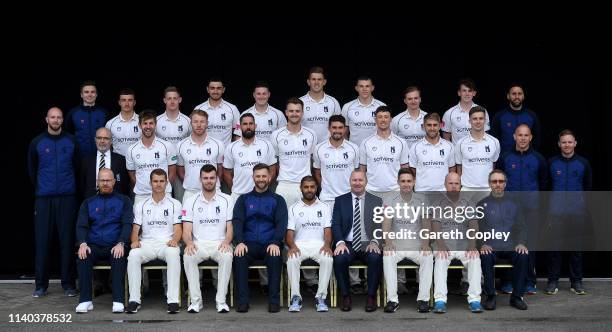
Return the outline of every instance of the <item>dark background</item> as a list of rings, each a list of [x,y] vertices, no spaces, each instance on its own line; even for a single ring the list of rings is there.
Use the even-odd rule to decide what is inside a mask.
[[[477,103],[487,108],[491,117],[507,103],[505,97],[508,84],[517,80],[525,85],[526,106],[539,114],[543,130],[541,152],[547,158],[557,153],[557,133],[566,127],[575,130],[578,140],[578,152],[589,159],[593,167],[595,190],[611,190],[612,180],[609,171],[611,149],[607,143],[611,106],[610,52],[606,50],[609,39],[604,29],[583,16],[586,23],[576,24],[558,16],[550,24],[526,15],[490,16],[447,17],[434,20],[416,20],[413,15],[377,15],[366,10],[356,17],[351,14],[325,16],[325,9],[320,15],[281,15],[260,17],[219,15],[201,10],[201,14],[170,20],[162,15],[138,19],[118,9],[105,17],[78,16],[36,18],[12,27],[15,32],[6,43],[6,91],[13,91],[6,112],[24,118],[15,125],[13,118],[3,124],[5,137],[20,137],[7,145],[16,163],[10,163],[5,209],[9,211],[4,230],[3,252],[7,253],[0,268],[0,275],[11,276],[33,273],[33,190],[27,179],[26,154],[29,141],[45,129],[44,115],[51,106],[58,106],[66,112],[80,102],[79,85],[83,80],[96,80],[98,88],[98,104],[107,108],[113,117],[119,112],[117,92],[124,87],[135,88],[138,112],[148,107],[163,112],[163,88],[173,84],[182,91],[183,101],[180,109],[185,113],[206,99],[205,84],[210,76],[222,76],[226,86],[225,98],[243,111],[252,105],[252,85],[260,79],[271,85],[271,105],[282,110],[287,97],[303,95],[307,90],[305,82],[308,69],[314,65],[324,66],[328,81],[326,91],[342,104],[356,98],[355,79],[360,74],[371,75],[376,87],[373,96],[391,106],[395,114],[404,110],[402,90],[411,83],[422,87],[422,110],[441,114],[458,102],[457,83],[462,76],[474,79],[478,88]],[[612,268],[595,263],[597,259],[608,261],[609,253],[590,253],[586,260],[585,276],[612,276]],[[167,16],[173,16],[177,10],[169,7]]]

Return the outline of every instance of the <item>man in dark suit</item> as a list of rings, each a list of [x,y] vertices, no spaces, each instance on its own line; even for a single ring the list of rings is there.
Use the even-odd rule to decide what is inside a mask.
[[[349,291],[349,265],[357,258],[368,266],[367,273],[368,295],[366,307],[367,312],[375,311],[377,307],[376,294],[380,281],[382,268],[382,254],[378,242],[374,237],[375,230],[380,228],[380,223],[374,223],[374,208],[383,206],[382,199],[365,191],[367,180],[365,172],[357,169],[351,173],[350,180],[351,192],[337,197],[334,206],[332,220],[333,241],[335,245],[334,256],[334,270],[339,286],[342,297],[341,311],[351,311],[352,302]]]
[[[116,184],[114,190],[119,193],[130,197],[131,191],[129,177],[126,168],[126,163],[125,158],[121,155],[111,151],[112,139],[112,134],[107,128],[103,127],[96,130],[95,141],[97,149],[95,156],[84,157],[81,161],[79,189],[84,200],[97,194],[97,175],[100,168],[108,168],[112,170],[115,175]]]

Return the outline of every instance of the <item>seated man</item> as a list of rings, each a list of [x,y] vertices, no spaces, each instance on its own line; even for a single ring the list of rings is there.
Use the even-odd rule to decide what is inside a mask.
[[[110,169],[102,168],[98,174],[98,181],[99,193],[85,200],[81,205],[77,222],[77,240],[79,244],[77,264],[79,276],[80,297],[76,312],[83,313],[93,310],[92,295],[92,275],[93,267],[99,260],[109,260],[111,267],[113,304],[112,313],[120,313],[124,311],[124,279],[126,266],[125,251],[125,243],[128,241],[133,220],[132,204],[129,198],[113,191],[115,180],[114,173]]]
[[[387,303],[383,311],[390,313],[394,312],[399,308],[397,264],[404,259],[408,259],[419,265],[419,290],[417,298],[417,310],[422,313],[429,312],[429,305],[433,268],[433,255],[427,239],[419,240],[419,238],[399,240],[395,241],[389,237],[385,237],[383,264],[384,273],[387,290]],[[425,197],[421,194],[413,193],[415,181],[415,174],[413,170],[407,168],[403,168],[398,171],[398,182],[400,190],[395,197],[384,203],[390,207],[413,208],[415,209],[425,207]],[[394,215],[392,219],[386,218],[383,222],[383,235],[392,232],[398,234],[403,231],[414,232],[411,234],[418,234],[422,230],[430,230],[430,220],[416,215]]]
[[[248,312],[249,306],[249,287],[248,282],[249,266],[256,260],[263,260],[267,268],[269,284],[268,300],[269,304],[268,311],[272,313],[280,312],[280,280],[282,268],[282,261],[280,249],[287,229],[287,208],[284,198],[270,190],[269,185],[271,179],[270,166],[261,163],[254,166],[253,171],[254,189],[250,192],[242,195],[237,199],[233,212],[235,255],[234,271],[238,294],[238,306],[236,311],[241,313]]]
[[[490,240],[482,243],[480,248],[482,271],[484,278],[484,290],[487,296],[484,305],[485,310],[494,310],[496,306],[494,267],[497,259],[505,259],[510,260],[513,266],[512,279],[513,288],[509,304],[521,310],[527,310],[527,303],[523,300],[528,264],[528,249],[524,246],[525,236],[524,220],[519,204],[507,195],[505,191],[507,177],[504,171],[496,169],[489,174],[489,183],[492,190],[491,195],[477,203],[484,208],[484,216],[478,228],[483,232],[493,231],[500,232],[510,232],[509,241],[499,240]]]
[[[179,302],[178,297],[179,293],[181,269],[180,262],[180,250],[178,246],[182,233],[181,220],[181,204],[176,200],[166,195],[165,189],[168,181],[166,172],[162,169],[154,169],[150,175],[152,195],[134,206],[134,223],[132,227],[131,242],[131,250],[128,257],[128,276],[130,297],[126,313],[136,313],[141,306],[141,295],[140,291],[142,278],[141,265],[156,259],[164,260],[167,265],[167,279],[168,283],[167,292],[167,313],[179,313]],[[138,236],[142,229],[142,236]]]
[[[216,297],[216,308],[218,313],[226,313],[230,310],[226,303],[226,299],[232,266],[233,255],[231,245],[233,233],[232,224],[233,202],[229,195],[224,194],[217,190],[217,169],[212,164],[204,164],[200,170],[200,180],[202,191],[186,199],[183,209],[183,240],[186,244],[184,259],[185,272],[187,277],[191,304],[188,309],[188,313],[197,313],[203,308],[199,274],[198,264],[205,260],[212,260],[218,263],[218,277]]]
[[[291,302],[289,312],[299,312],[302,306],[302,300],[300,292],[300,267],[303,260],[310,258],[317,262],[320,268],[318,288],[315,298],[315,304],[317,312],[324,312],[329,310],[325,302],[328,286],[333,268],[333,261],[331,247],[332,234],[331,229],[331,213],[329,205],[319,200],[316,195],[317,189],[317,183],[314,177],[306,176],[301,179],[300,189],[302,193],[302,199],[292,205],[289,209],[289,216],[286,239],[289,248],[287,264],[288,277],[291,285]]]
[[[430,200],[430,205],[442,208],[442,211],[453,210],[452,215],[447,213],[430,216],[432,220],[432,228],[435,234],[455,236],[445,240],[443,236],[436,236],[436,252],[434,272],[434,313],[445,313],[447,298],[447,271],[452,259],[458,259],[467,268],[469,285],[467,301],[472,312],[479,313],[483,311],[480,301],[481,287],[481,263],[475,239],[467,239],[466,232],[469,228],[473,231],[478,229],[476,211],[473,203],[460,194],[461,186],[461,178],[458,173],[450,172],[445,179],[446,193],[440,193]]]
[[[380,224],[373,223],[374,208],[382,206],[382,199],[365,191],[367,180],[365,172],[361,170],[354,170],[350,177],[351,192],[336,197],[333,210],[332,223],[333,240],[335,244],[334,256],[334,270],[342,298],[341,311],[350,311],[352,307],[352,301],[349,291],[349,266],[355,259],[359,259],[367,265],[367,281],[368,285],[366,311],[371,312],[377,309],[376,293],[380,282],[382,266],[382,255],[378,242],[374,237],[375,229],[380,230]]]

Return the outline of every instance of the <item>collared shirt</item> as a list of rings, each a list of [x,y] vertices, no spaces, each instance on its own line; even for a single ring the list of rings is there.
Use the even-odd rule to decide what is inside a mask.
[[[386,104],[372,97],[372,102],[367,105],[362,104],[358,98],[345,104],[342,109],[342,114],[345,118],[350,131],[350,140],[359,146],[364,139],[376,132],[375,113],[376,109],[380,106],[386,106]]]
[[[316,134],[312,129],[302,126],[300,131],[296,133],[290,132],[286,126],[277,130],[272,133],[270,140],[276,152],[279,162],[278,181],[295,183],[299,183],[304,176],[311,175],[311,157],[317,142]]]
[[[374,134],[364,140],[360,146],[359,151],[359,160],[361,165],[367,166],[367,179],[368,177],[367,189],[373,191],[379,191],[383,192],[400,190],[397,182],[397,174],[401,166],[409,163],[408,145],[406,141],[393,134],[386,138],[381,137],[377,134]]]
[[[351,200],[353,215],[354,217],[355,207],[355,202],[356,198],[359,198],[360,214],[361,236],[361,241],[369,241],[369,238],[366,231],[364,220],[365,216],[364,215],[365,193],[360,196],[358,196],[353,193],[351,193],[352,200],[351,198]],[[351,226],[351,230],[347,236],[346,241],[353,241],[353,229]]]
[[[301,199],[289,207],[288,212],[289,217],[287,229],[295,231],[294,239],[296,242],[301,241],[316,241],[320,242],[324,241],[324,228],[331,228],[331,210],[328,204],[316,199],[314,203],[310,205],[308,205]]]
[[[350,175],[352,171],[359,167],[359,160],[358,147],[353,143],[347,140],[343,140],[342,144],[336,148],[330,144],[329,138],[317,145],[313,154],[313,167],[321,170],[322,181],[320,199],[324,201],[328,201],[333,200],[337,197],[350,191]]]
[[[279,110],[269,105],[266,110],[267,111],[262,112],[256,111],[255,105],[250,108],[244,111],[242,114],[248,113],[253,114],[255,118],[255,122],[257,126],[255,133],[257,138],[269,140],[273,132],[279,128],[285,127],[287,125],[287,121],[285,115]],[[241,136],[241,132],[239,128],[235,131],[237,135]]]
[[[169,119],[167,112],[165,112],[157,117],[156,136],[171,143],[175,146],[183,139],[191,134],[191,126],[189,117],[184,114],[179,112],[179,114],[177,118],[173,120]]]
[[[225,151],[223,163],[224,168],[233,170],[233,182],[232,193],[244,194],[253,190],[254,182],[252,178],[253,168],[257,163],[264,163],[271,166],[277,162],[274,148],[269,141],[256,138],[250,145],[245,144],[242,139],[232,142]]]
[[[216,191],[215,195],[208,201],[204,196],[202,190],[199,193],[188,198],[183,206],[182,217],[183,222],[191,222],[193,225],[192,235],[194,240],[201,241],[205,240],[214,241],[221,241],[225,240],[226,236],[227,223],[231,222],[233,215],[233,202],[229,195]]]
[[[332,96],[325,94],[323,98],[319,101],[315,101],[308,92],[304,96],[300,97],[304,104],[304,115],[302,119],[302,125],[311,129],[316,133],[317,141],[321,142],[329,136],[328,125],[329,127],[329,118],[333,115],[341,114],[341,108],[337,100]]]
[[[139,125],[139,115],[134,112],[131,118],[125,121],[120,113],[106,123],[105,127],[111,131],[112,137],[112,143],[113,151],[125,157],[127,153],[128,148],[139,140],[141,136]]]
[[[422,110],[419,110],[419,114],[414,120],[409,114],[408,110],[407,110],[399,114],[394,117],[391,122],[391,131],[396,135],[406,140],[409,147],[413,145],[416,141],[421,139],[425,136],[425,132],[422,126],[423,124],[424,117],[427,113]]]
[[[166,195],[160,202],[156,202],[151,195],[145,200],[141,201],[134,206],[134,224],[140,225],[142,230],[140,240],[161,240],[168,241],[172,239],[174,232],[174,224],[181,224],[181,205],[179,201]]]
[[[239,128],[239,122],[240,114],[236,106],[222,99],[218,107],[212,107],[210,104],[210,99],[207,100],[194,108],[205,111],[208,115],[208,122],[207,133],[211,135],[214,138],[222,142],[225,146],[231,143],[234,129]]]
[[[449,173],[449,168],[455,166],[454,148],[452,143],[440,137],[437,144],[431,144],[424,138],[411,146],[409,156],[410,166],[416,169],[415,191],[441,191],[445,190],[444,184],[446,175]]]
[[[454,143],[458,142],[462,138],[469,134],[471,127],[469,120],[469,108],[466,112],[462,109],[459,102],[458,104],[452,107],[444,113],[442,121],[443,123],[441,130],[445,132],[451,133],[452,141]],[[490,131],[490,122],[488,112],[485,111],[485,131]],[[478,106],[476,103],[472,103],[470,109],[473,107]]]
[[[109,150],[104,153],[105,168],[111,169],[111,151]],[[96,180],[98,177],[98,173],[99,173],[101,158],[102,154],[103,153],[98,150],[96,152]],[[117,176],[117,174],[114,175]]]
[[[150,147],[146,147],[141,140],[131,146],[128,150],[126,157],[126,168],[130,171],[135,171],[136,177],[136,184],[134,188],[134,193],[138,195],[149,194],[152,192],[150,181],[150,174],[155,168],[160,168],[167,172],[169,166],[176,164],[177,160],[176,150],[174,145],[161,139],[156,137]],[[172,188],[169,182],[166,187],[166,192],[171,192]]]
[[[191,135],[181,141],[177,147],[178,158],[177,165],[185,167],[185,177],[183,183],[183,188],[191,190],[201,190],[202,186],[200,179],[200,170],[203,165],[210,164],[216,167],[223,162],[224,147],[223,143],[214,138],[207,135],[203,143],[199,145],[193,141]],[[217,188],[220,188],[220,181],[217,181]]]
[[[481,140],[476,140],[469,134],[458,141],[455,146],[455,159],[456,163],[462,165],[461,184],[466,187],[488,188],[488,181],[488,177],[493,168],[493,164],[498,160],[500,153],[500,142],[494,137],[485,133]]]

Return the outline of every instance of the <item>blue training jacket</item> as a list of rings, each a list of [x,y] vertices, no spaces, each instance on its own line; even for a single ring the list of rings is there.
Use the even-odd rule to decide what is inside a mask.
[[[516,128],[522,124],[528,125],[531,130],[533,137],[531,144],[535,149],[539,148],[539,144],[541,137],[540,122],[536,113],[523,107],[522,109],[517,111],[513,110],[509,107],[506,107],[495,114],[495,115],[491,124],[491,134],[499,140],[502,153],[512,151],[515,146],[515,141],[513,136]]]
[[[266,246],[270,244],[282,245],[287,228],[288,218],[287,206],[283,197],[275,193],[272,193],[269,188],[266,192],[260,193],[254,190],[239,197],[234,206],[233,217],[234,243],[253,242]]]
[[[76,190],[75,177],[76,154],[77,148],[75,137],[63,131],[58,135],[51,135],[46,131],[33,139],[30,144],[28,154],[28,170],[31,181],[35,188],[35,196],[40,197],[62,195],[74,195]]]
[[[586,212],[586,205],[585,198],[582,191],[588,191],[592,190],[592,172],[590,164],[588,160],[575,154],[569,158],[558,155],[549,159],[549,171],[551,182],[552,190],[549,208],[549,214],[557,216],[584,215]]]
[[[77,244],[85,242],[103,247],[110,247],[115,245],[119,242],[127,243],[131,233],[134,217],[132,203],[128,197],[114,192],[110,194],[98,194],[86,199],[81,205],[78,216],[76,228]]]
[[[502,239],[492,239],[485,242],[481,241],[481,245],[486,244],[490,246],[495,250],[503,250],[512,251],[517,244],[526,244],[526,235],[528,232],[526,228],[525,219],[520,203],[515,200],[516,196],[511,193],[505,192],[503,197],[497,198],[490,195],[479,202],[478,207],[483,209],[484,217],[479,222],[479,231],[484,232],[494,230],[497,232],[510,232],[510,236],[507,242]]]
[[[97,149],[95,143],[95,133],[97,129],[105,126],[108,115],[107,111],[103,108],[98,106],[90,106],[80,105],[70,110],[64,122],[66,130],[75,135],[77,143],[79,147],[79,157],[95,155]]]

